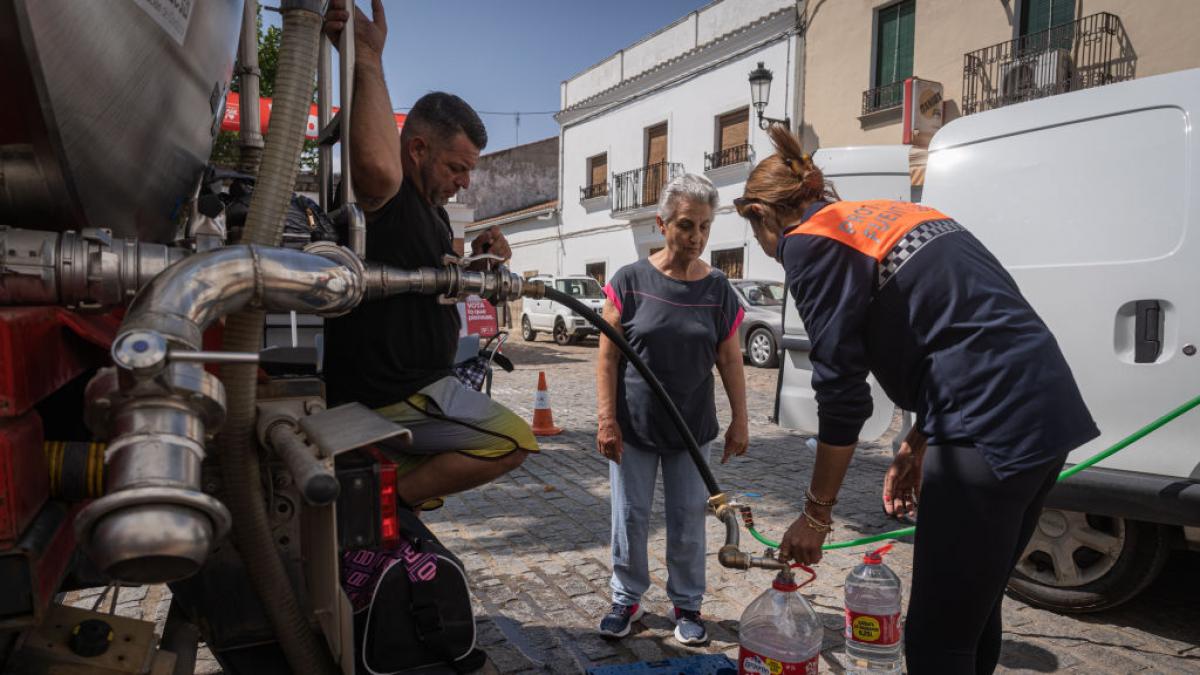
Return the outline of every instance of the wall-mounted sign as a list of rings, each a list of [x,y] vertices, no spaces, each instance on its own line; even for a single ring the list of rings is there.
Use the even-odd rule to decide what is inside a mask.
[[[931,138],[942,125],[944,117],[943,108],[943,86],[937,82],[915,78],[908,78],[904,84],[903,127],[903,143],[927,148]]]

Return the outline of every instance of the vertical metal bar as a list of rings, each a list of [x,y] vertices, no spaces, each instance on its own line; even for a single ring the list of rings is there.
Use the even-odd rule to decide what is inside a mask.
[[[258,43],[257,18],[258,0],[245,0],[238,60],[240,99],[240,151],[239,168],[245,173],[256,174],[260,163],[264,143],[261,131],[260,106],[260,73],[258,57]]]
[[[319,133],[327,127],[332,117],[332,41],[323,34],[321,40],[318,73],[318,127]],[[321,144],[318,149],[318,165],[319,203],[322,210],[326,212],[330,211],[330,200],[333,188],[332,161],[332,149],[329,145]]]
[[[340,106],[341,125],[340,129],[341,183],[341,193],[343,208],[356,203],[351,170],[351,148],[354,80],[355,76],[354,12],[350,12],[350,17],[341,33],[340,46]],[[361,259],[366,253],[366,233],[360,220],[349,215],[349,246]]]

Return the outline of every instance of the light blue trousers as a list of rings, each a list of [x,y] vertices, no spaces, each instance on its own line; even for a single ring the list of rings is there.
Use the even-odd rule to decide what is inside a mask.
[[[699,611],[705,590],[706,518],[707,490],[689,454],[684,451],[661,454],[655,451],[636,448],[625,441],[620,465],[610,461],[612,576],[613,601],[625,605],[636,605],[650,584],[647,551],[650,513],[660,462],[662,467],[667,536],[666,554],[668,575],[667,595],[678,609]],[[710,445],[701,445],[701,453],[708,462]]]

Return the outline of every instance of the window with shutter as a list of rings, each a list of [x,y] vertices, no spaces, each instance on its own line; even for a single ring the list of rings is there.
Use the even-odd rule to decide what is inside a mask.
[[[667,123],[662,124],[649,128],[646,132],[647,136],[646,145],[646,165],[652,165],[665,162],[667,157]]]
[[[588,182],[584,192],[584,198],[591,198],[604,196],[608,194],[608,189],[607,154],[603,153],[592,157],[587,160],[587,178]]]
[[[646,134],[646,160],[643,181],[643,191],[641,205],[646,206],[657,203],[661,189],[665,186],[669,176],[666,164],[667,160],[667,136],[668,126],[666,122],[647,129]]]
[[[1075,0],[1022,0],[1020,10],[1019,31],[1022,38],[1021,45],[1024,51],[1039,51],[1051,48],[1060,48],[1069,49],[1073,40],[1073,27],[1068,25],[1075,20]]]
[[[606,283],[606,262],[598,262],[596,263],[589,263],[585,265],[585,274],[593,278],[602,286]]]
[[[719,150],[723,151],[744,145],[748,142],[749,119],[748,107],[743,109],[723,115],[719,119]]]
[[[1074,21],[1075,0],[1023,0],[1021,8],[1020,27],[1020,32],[1022,36],[1043,31],[1062,24]]]
[[[878,10],[876,21],[877,31],[875,43],[876,50],[874,87],[878,88],[886,85],[902,82],[913,75],[913,62],[915,18],[915,0],[906,0]],[[880,109],[900,105],[903,99],[903,88],[898,86],[886,89],[878,94],[887,99],[876,102],[875,109]]]
[[[717,117],[717,141],[714,155],[708,158],[708,169],[750,161],[748,140],[749,126],[749,108],[744,108]]]
[[[742,278],[743,272],[744,248],[737,248],[713,251],[711,255],[711,262],[712,266],[722,271],[729,279],[738,279]]]

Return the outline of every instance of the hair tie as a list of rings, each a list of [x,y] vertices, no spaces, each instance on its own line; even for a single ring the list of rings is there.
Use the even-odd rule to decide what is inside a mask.
[[[803,166],[801,162],[795,159],[788,159],[788,163],[791,170],[799,180],[803,178]]]

